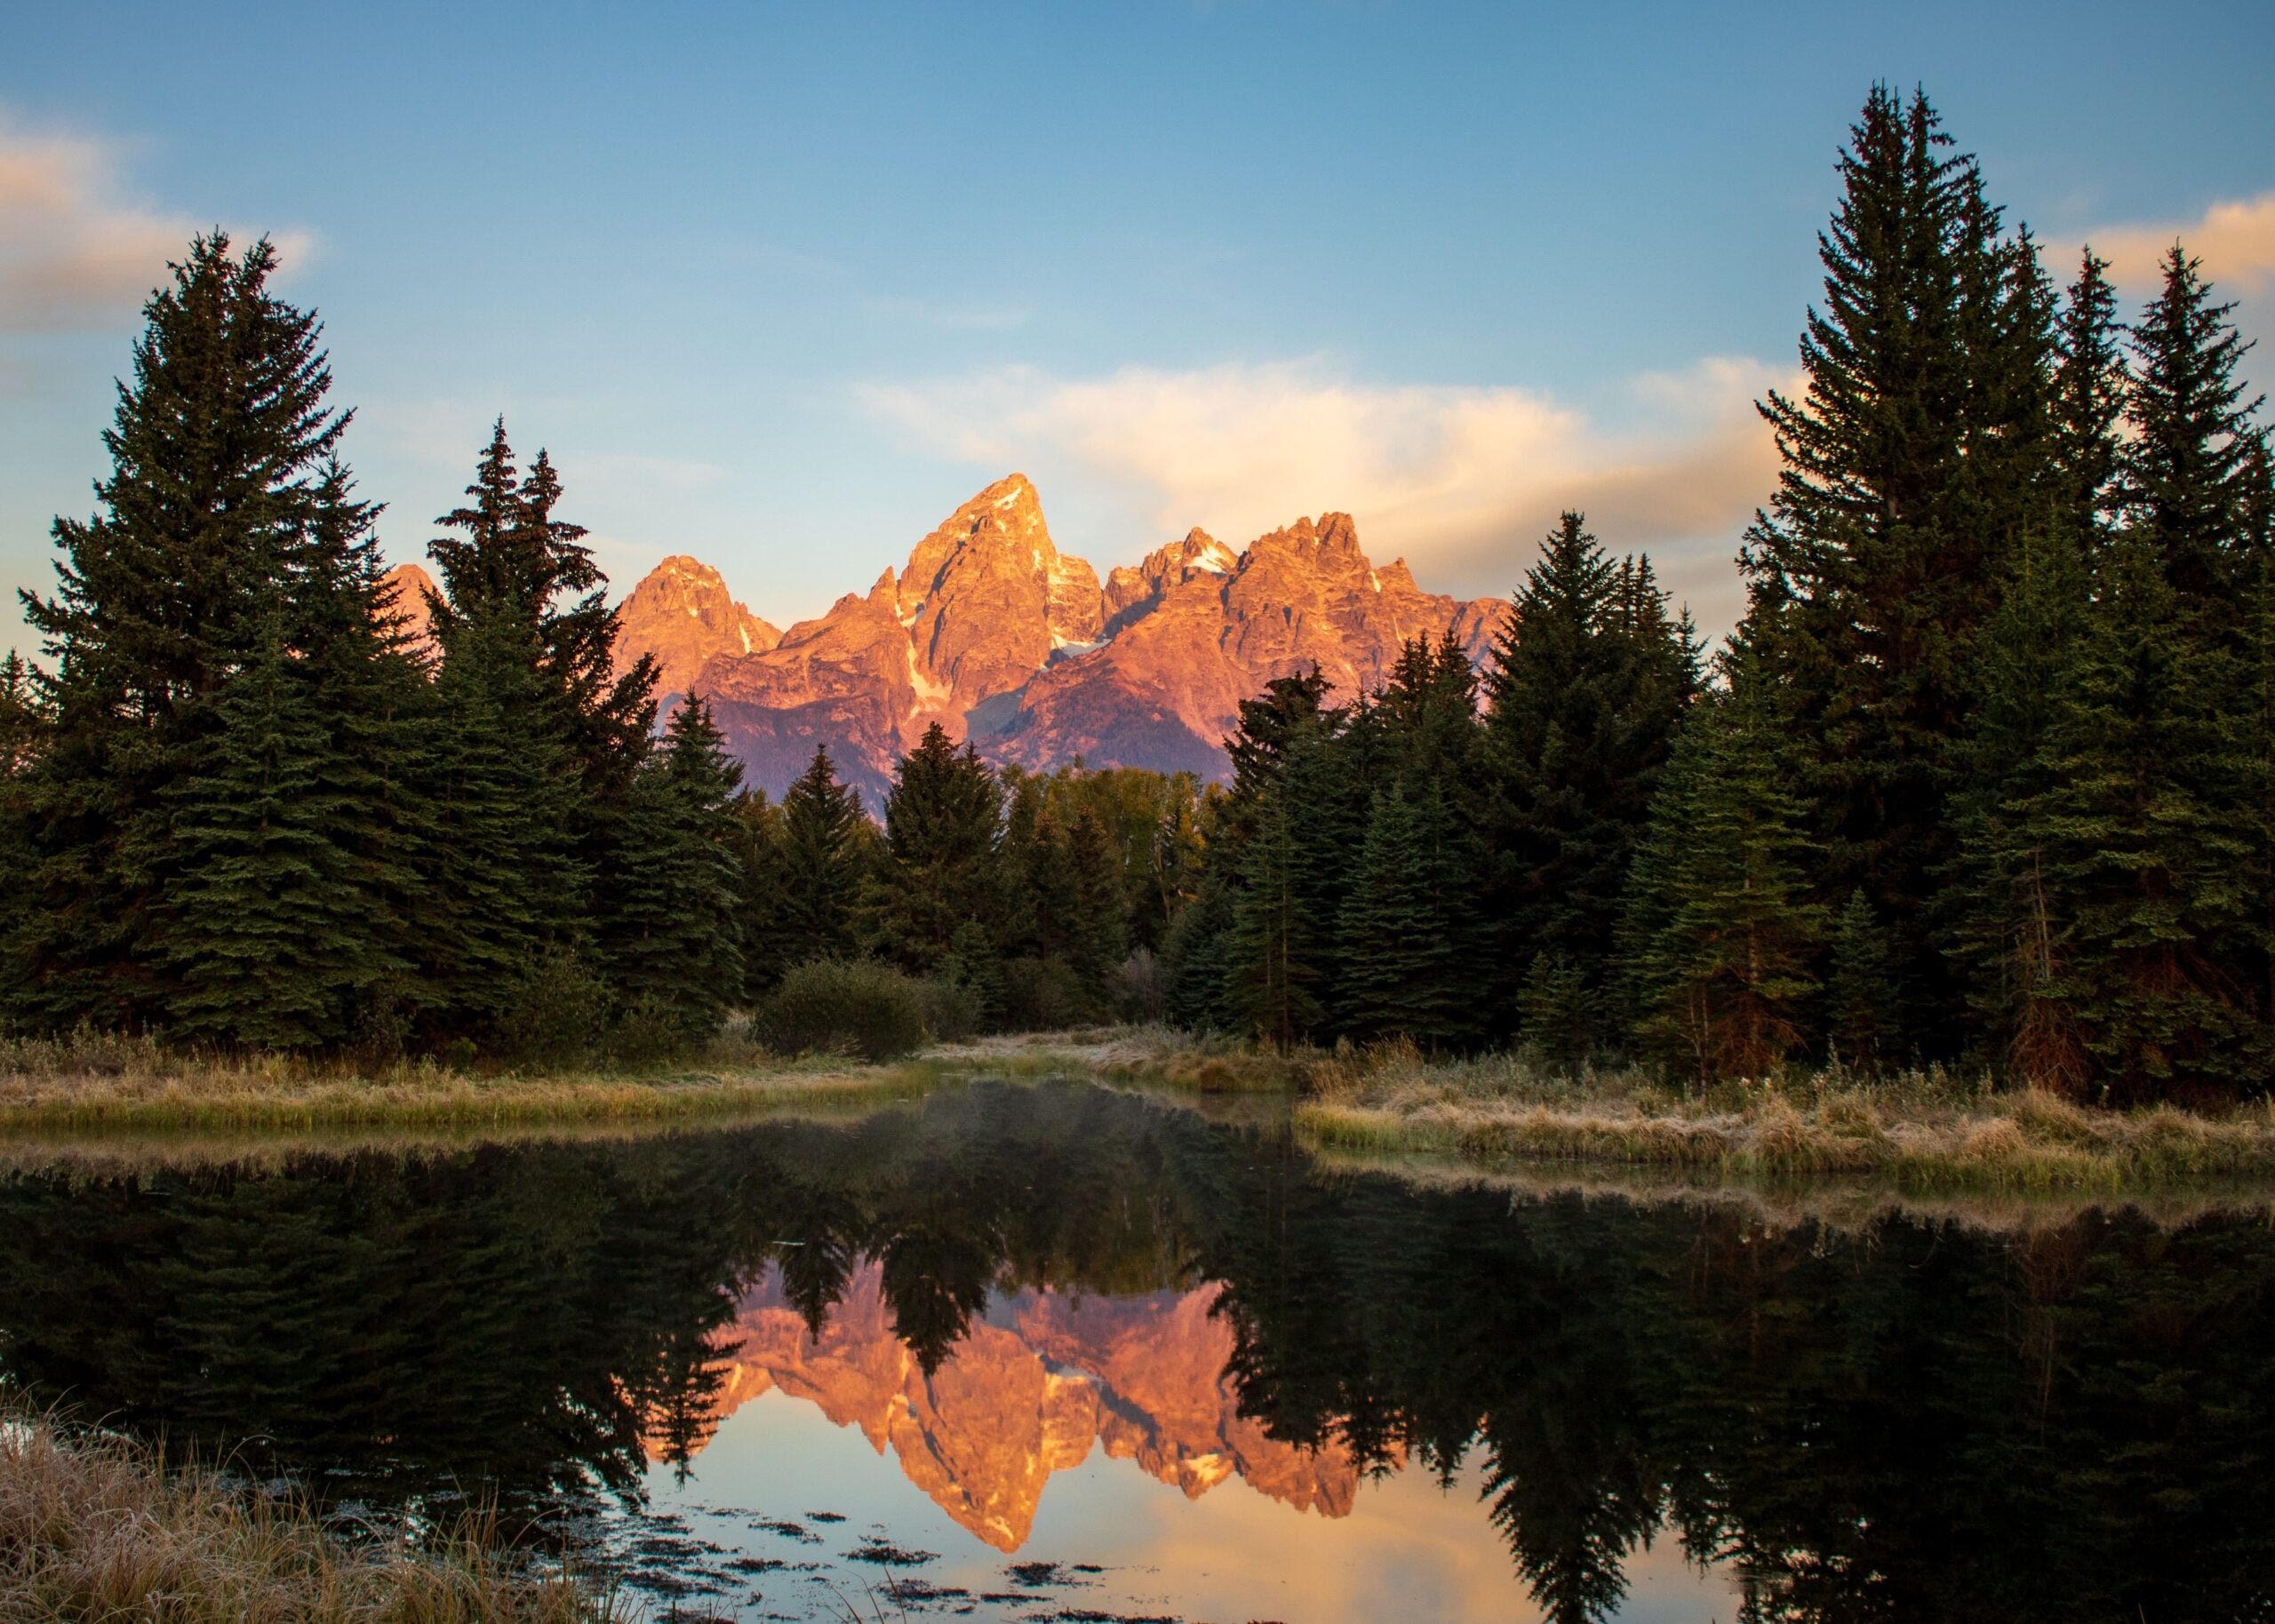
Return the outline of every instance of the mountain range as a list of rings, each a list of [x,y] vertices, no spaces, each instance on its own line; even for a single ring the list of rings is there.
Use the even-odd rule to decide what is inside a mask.
[[[866,593],[846,593],[821,616],[779,631],[734,599],[718,571],[688,556],[668,557],[639,583],[619,607],[620,662],[654,656],[664,695],[703,694],[751,783],[778,796],[822,745],[873,810],[880,807],[898,760],[935,720],[991,760],[1046,770],[1073,760],[1224,776],[1230,767],[1221,742],[1237,723],[1237,705],[1273,678],[1319,669],[1345,698],[1382,685],[1406,641],[1452,632],[1474,662],[1483,659],[1510,610],[1505,599],[1465,600],[1423,592],[1402,559],[1378,569],[1365,556],[1351,516],[1332,512],[1271,531],[1237,552],[1199,529],[1100,579],[1090,563],[1057,549],[1032,482],[1016,473],[985,488],[915,545],[901,570],[886,569]],[[395,576],[423,586],[426,572],[407,564]]]

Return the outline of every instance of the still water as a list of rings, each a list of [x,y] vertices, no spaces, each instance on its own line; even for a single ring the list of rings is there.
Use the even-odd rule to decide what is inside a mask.
[[[778,1120],[716,1133],[140,1167],[26,1158],[0,1180],[0,1371],[43,1399],[212,1449],[366,1515],[449,1518],[470,1496],[496,1503],[534,1539],[581,1548],[663,1618],[1284,1620],[1890,1619],[2235,1620],[2275,1618],[2275,1238],[2263,1209],[2159,1222],[2123,1209],[2024,1218],[1992,1229],[1894,1214],[1832,1228],[1728,1201],[1642,1203],[1326,1169],[1279,1134],[1091,1087],[977,1085],[849,1121]]]

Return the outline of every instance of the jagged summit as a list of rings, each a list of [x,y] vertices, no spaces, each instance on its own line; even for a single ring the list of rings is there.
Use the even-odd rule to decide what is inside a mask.
[[[1227,769],[1220,742],[1236,722],[1238,703],[1271,679],[1318,666],[1345,693],[1380,685],[1405,640],[1453,631],[1479,659],[1507,609],[1502,600],[1462,601],[1422,592],[1401,560],[1377,571],[1367,561],[1350,515],[1329,513],[1271,531],[1238,553],[1199,528],[1099,581],[1091,565],[1057,548],[1033,482],[1016,472],[978,491],[914,546],[904,567],[778,634],[730,599],[717,573],[689,558],[667,559],[625,601],[621,657],[653,651],[667,667],[665,690],[705,692],[754,784],[778,793],[822,744],[875,810],[898,758],[935,721],[993,758],[1046,768],[1073,760],[1220,775]]]
[[[687,692],[712,656],[763,652],[779,642],[780,632],[731,597],[719,571],[690,556],[668,556],[643,579],[619,608],[619,670],[627,669],[642,652],[654,656],[659,671],[659,691],[668,694]]]

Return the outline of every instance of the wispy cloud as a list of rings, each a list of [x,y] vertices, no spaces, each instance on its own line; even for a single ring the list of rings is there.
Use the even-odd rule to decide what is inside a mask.
[[[1751,403],[1776,377],[1760,362],[1722,357],[1632,381],[1622,422],[1613,426],[1542,392],[1514,387],[1367,384],[1320,360],[1172,370],[1130,367],[1098,378],[1064,378],[1024,367],[863,390],[864,406],[935,453],[998,473],[1013,466],[1090,482],[1163,537],[1197,522],[1236,544],[1305,513],[1351,511],[1373,556],[1405,555],[1431,586],[1482,593],[1509,591],[1561,508],[1581,507],[1608,546],[1654,552],[1668,580],[1717,628],[1735,618],[1738,594],[1729,560],[1737,532],[1774,484],[1774,450]]]
[[[2116,226],[2089,235],[2094,249],[2111,264],[2112,280],[2137,288],[2155,285],[2161,260],[2176,239],[2202,260],[2205,276],[2229,291],[2259,294],[2275,279],[2275,191],[2269,191],[2249,200],[2216,202],[2194,220],[2182,223]]]
[[[167,261],[180,257],[199,223],[183,215],[153,210],[123,195],[114,147],[81,137],[30,131],[0,113],[0,333],[100,330],[130,322],[147,295],[164,279]],[[312,247],[307,233],[272,234],[287,267],[304,259]]]

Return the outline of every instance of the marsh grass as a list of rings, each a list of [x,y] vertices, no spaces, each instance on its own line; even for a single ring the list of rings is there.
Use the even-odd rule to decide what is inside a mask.
[[[85,1032],[61,1039],[0,1039],[0,1134],[100,1131],[207,1132],[374,1127],[474,1128],[578,1121],[641,1122],[731,1114],[785,1103],[921,1091],[931,1075],[925,1066],[868,1066],[828,1054],[786,1060],[769,1053],[738,1026],[704,1047],[648,1060],[595,1058],[589,1063],[530,1071],[444,1066],[427,1057],[385,1063],[169,1047],[143,1037]]]
[[[110,1434],[69,1428],[18,1408],[0,1418],[0,1617],[13,1620],[163,1620],[180,1624],[293,1620],[298,1624],[560,1624],[623,1618],[611,1596],[559,1566],[541,1569],[496,1542],[496,1527],[476,1517],[443,1536],[424,1540],[325,1524],[304,1502],[239,1487],[211,1468],[167,1461],[158,1450]]]
[[[1912,1188],[2105,1191],[2198,1179],[2275,1179],[2275,1107],[2264,1102],[2215,1115],[2166,1107],[2124,1112],[2083,1107],[2037,1088],[2009,1091],[1937,1068],[1871,1081],[1836,1067],[1809,1074],[1735,1082],[1687,1093],[1639,1070],[1553,1074],[1521,1055],[1436,1060],[1403,1043],[1302,1057],[1297,1128],[1317,1144],[1345,1150],[1441,1152],[1474,1158],[1626,1164],[1776,1180],[1856,1174]]]

